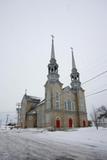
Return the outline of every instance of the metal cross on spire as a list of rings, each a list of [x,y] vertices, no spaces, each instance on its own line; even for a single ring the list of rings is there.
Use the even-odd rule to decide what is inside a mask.
[[[25,89],[25,95],[27,95],[27,89]]]
[[[73,48],[71,46],[70,50],[71,48],[71,53],[73,53]]]
[[[51,35],[53,41],[54,37],[55,39],[54,35]]]

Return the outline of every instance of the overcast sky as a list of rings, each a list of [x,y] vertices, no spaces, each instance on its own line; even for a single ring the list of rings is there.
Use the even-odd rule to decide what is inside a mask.
[[[107,70],[107,0],[0,0],[0,112],[15,112],[16,107],[16,103],[21,101],[26,89],[28,94],[34,96],[44,98],[44,85],[47,79],[47,75],[48,71],[47,66],[49,62],[51,49],[51,34],[54,34],[55,38],[55,53],[57,61],[59,68],[60,80],[64,85],[64,87],[70,84],[71,63],[71,58],[70,47],[72,46],[74,49],[74,54],[77,68],[80,73],[80,78],[81,82],[83,82],[102,72]],[[83,85],[86,96],[93,93],[107,88],[107,73],[98,78]],[[102,92],[102,93],[88,97],[86,99],[88,114],[90,113],[92,106],[98,107],[103,104],[107,106],[107,92]]]

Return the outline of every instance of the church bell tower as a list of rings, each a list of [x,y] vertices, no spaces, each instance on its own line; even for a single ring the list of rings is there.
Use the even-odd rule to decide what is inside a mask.
[[[49,81],[52,82],[50,81],[54,82],[59,80],[58,67],[58,65],[55,58],[54,44],[54,37],[52,34],[52,43],[51,52],[51,56],[50,63],[48,65],[48,74],[47,78],[48,76],[48,81]]]
[[[70,76],[71,78],[71,85],[72,89],[76,91],[80,89],[81,85],[79,73],[77,70],[76,66],[73,52],[73,48],[71,48],[72,58],[72,71]]]

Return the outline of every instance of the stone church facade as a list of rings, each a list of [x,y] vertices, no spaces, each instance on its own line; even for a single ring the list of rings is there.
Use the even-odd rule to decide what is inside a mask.
[[[58,66],[55,56],[54,45],[54,39],[52,36],[51,56],[48,66],[48,72],[47,81],[45,84],[45,97],[43,101],[40,101],[40,99],[36,97],[28,96],[26,93],[24,96],[21,103],[20,116],[20,122],[19,122],[22,128],[35,127],[43,128],[47,128],[57,130],[70,128],[79,127],[87,127],[88,125],[87,115],[85,99],[84,91],[81,86],[80,77],[79,73],[77,70],[73,53],[73,48],[72,51],[72,70],[70,75],[71,79],[71,87],[69,86],[63,88],[63,84],[61,83],[59,79]]]

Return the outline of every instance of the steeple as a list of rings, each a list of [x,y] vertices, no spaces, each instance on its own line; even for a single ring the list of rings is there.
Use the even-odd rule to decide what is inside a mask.
[[[51,59],[55,59],[55,55],[54,46],[54,37],[55,36],[51,35],[52,39],[52,43],[51,50]]]
[[[72,69],[75,68],[76,70],[76,66],[74,57],[73,52],[73,48],[71,47],[72,59]]]
[[[81,84],[79,76],[79,72],[77,70],[74,56],[73,52],[73,48],[71,46],[72,60],[72,71],[70,76],[71,78],[71,86],[73,90],[77,90],[80,89],[81,85]]]
[[[49,81],[55,81],[59,80],[58,67],[58,65],[56,61],[55,56],[54,43],[54,37],[52,34],[51,38],[52,36],[52,41],[51,52],[51,56],[50,63],[48,65],[48,76],[47,76]]]

